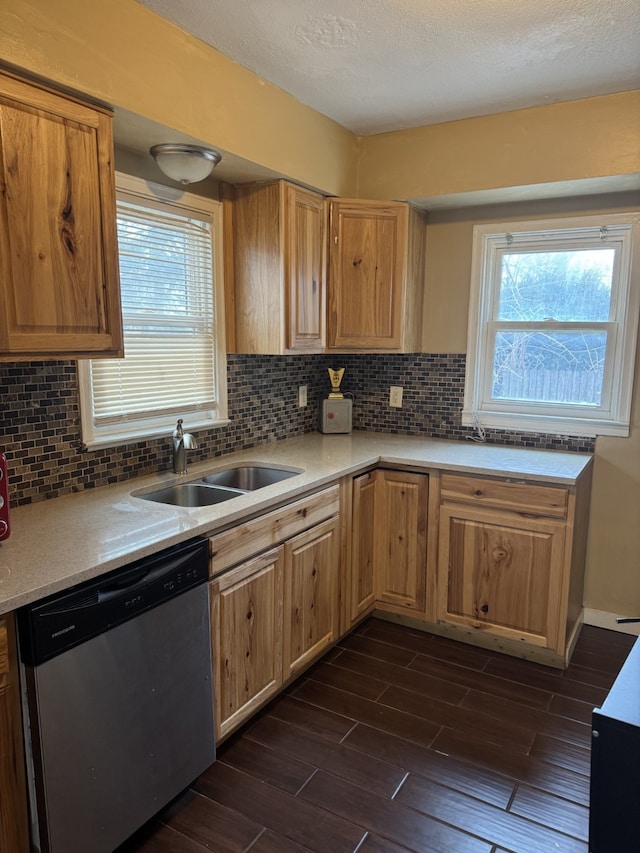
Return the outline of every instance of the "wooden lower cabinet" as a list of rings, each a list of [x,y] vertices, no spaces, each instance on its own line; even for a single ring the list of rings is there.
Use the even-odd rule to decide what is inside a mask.
[[[210,537],[210,549],[213,577],[210,583],[212,624],[212,653],[216,741],[221,741],[248,719],[286,684],[339,638],[339,595],[341,528],[338,485],[321,491]]]
[[[303,669],[338,639],[339,623],[338,589],[339,573],[339,541],[338,518],[333,518],[288,541],[285,545],[284,644],[284,680],[289,679]]]
[[[438,590],[437,621],[461,629],[461,638],[561,667],[566,666],[581,624],[584,572],[591,478],[589,466],[574,486],[533,483],[495,478],[443,473],[436,478],[440,502],[439,519]]]
[[[371,611],[387,613],[389,619],[556,666],[565,667],[580,627],[591,475],[589,466],[574,487],[435,471],[425,473],[379,468],[337,484],[211,537],[212,570],[220,573],[212,581],[212,637],[217,738],[222,740]]]
[[[257,708],[280,689],[282,678],[283,547],[279,547],[246,562],[211,582],[212,630],[212,659],[214,671],[214,685],[216,739],[221,739],[251,716]]]
[[[351,548],[343,585],[348,597],[343,628],[348,629],[370,612],[389,613],[389,618],[457,639],[560,667],[566,666],[580,629],[592,468],[588,465],[575,484],[567,485],[431,470],[429,474],[380,468],[353,478]]]
[[[380,470],[377,474],[376,514],[375,529],[376,541],[375,594],[377,605],[396,612],[424,614],[426,604],[428,475],[402,471]]]
[[[353,479],[352,546],[349,584],[350,598],[350,612],[352,623],[373,608],[403,614],[424,616],[427,600],[428,475],[402,471],[379,469]]]
[[[345,583],[348,589],[350,624],[355,623],[362,616],[373,609],[375,602],[375,585],[374,573],[375,545],[374,539],[375,519],[376,472],[369,472],[353,479],[352,510],[352,523],[350,573]]]
[[[27,809],[27,798],[24,765],[17,656],[13,618],[10,616],[0,617],[0,850],[15,853],[25,853],[29,848],[29,835]]]
[[[517,515],[473,508],[444,506],[440,514],[440,565],[447,568],[441,575],[439,618],[445,621],[490,632],[494,635],[558,650],[565,536],[565,523],[550,519],[523,518]]]

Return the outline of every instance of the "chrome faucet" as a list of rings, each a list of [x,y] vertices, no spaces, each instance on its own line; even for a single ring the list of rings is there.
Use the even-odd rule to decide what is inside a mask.
[[[187,474],[187,449],[196,449],[198,445],[196,440],[192,434],[184,432],[182,427],[183,419],[178,419],[176,428],[173,432],[173,469],[176,474]]]

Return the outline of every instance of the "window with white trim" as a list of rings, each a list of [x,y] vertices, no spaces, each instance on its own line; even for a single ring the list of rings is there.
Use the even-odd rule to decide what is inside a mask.
[[[494,428],[573,435],[628,435],[640,296],[638,252],[640,213],[474,226],[472,272],[463,424],[479,429]]]
[[[89,447],[110,446],[171,433],[179,416],[189,431],[227,422],[226,397],[226,357],[224,335],[221,216],[223,207],[217,202],[120,174],[116,175],[118,242],[125,356],[121,359],[97,359],[79,362],[79,374],[83,441]]]

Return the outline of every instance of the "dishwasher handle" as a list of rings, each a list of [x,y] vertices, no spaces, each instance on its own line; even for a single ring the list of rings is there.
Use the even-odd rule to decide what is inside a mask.
[[[122,576],[114,583],[98,590],[97,603],[102,604],[114,600],[121,596],[125,596],[142,589],[151,584],[173,574],[190,563],[192,558],[192,554],[188,553],[182,555],[171,561],[165,561],[156,567],[148,569],[134,569]],[[170,592],[176,581],[167,581],[172,584]]]

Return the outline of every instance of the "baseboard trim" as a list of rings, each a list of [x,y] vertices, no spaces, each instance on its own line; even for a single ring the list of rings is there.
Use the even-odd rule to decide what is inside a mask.
[[[442,622],[429,622],[417,617],[380,610],[375,610],[373,615],[382,620],[399,624],[429,633],[466,643],[470,645],[495,651],[556,668],[565,669],[569,662],[569,650],[563,655],[542,646],[528,645],[519,641],[497,636],[460,625]],[[577,640],[578,630],[574,636]]]
[[[583,622],[586,624],[640,637],[640,623],[634,623],[618,624],[615,619],[621,614],[617,614],[585,607],[583,611]]]

